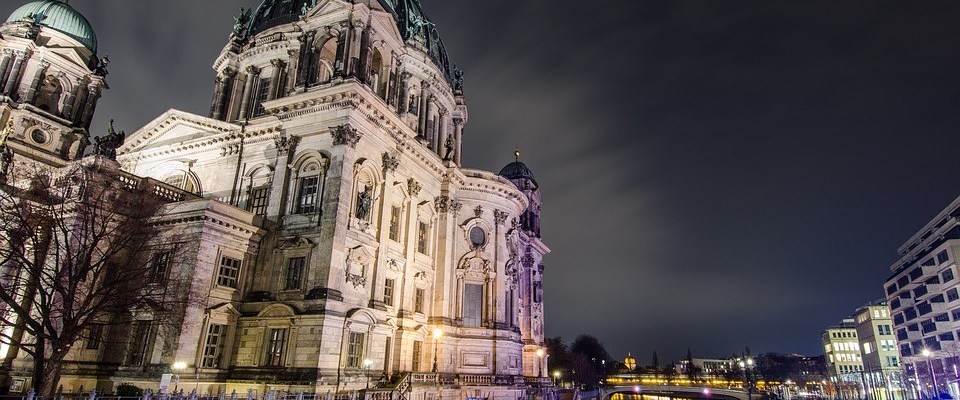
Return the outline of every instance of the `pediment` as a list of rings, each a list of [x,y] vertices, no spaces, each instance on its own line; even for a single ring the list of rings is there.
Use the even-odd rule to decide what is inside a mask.
[[[192,141],[240,129],[238,125],[233,124],[177,110],[170,110],[133,133],[127,138],[126,142],[118,151],[124,155],[151,150]]]
[[[206,310],[210,313],[219,313],[236,316],[240,316],[241,314],[236,308],[235,306],[230,303],[222,303],[217,305],[210,307]]]
[[[312,17],[320,15],[325,15],[341,11],[348,11],[351,5],[341,0],[322,0],[310,11],[307,13],[307,17]]]

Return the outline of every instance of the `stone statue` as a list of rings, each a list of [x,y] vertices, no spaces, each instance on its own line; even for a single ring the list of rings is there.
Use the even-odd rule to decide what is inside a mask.
[[[357,201],[358,204],[356,212],[356,217],[361,220],[366,220],[370,213],[372,205],[373,198],[371,189],[369,187],[365,187],[363,191],[359,193]]]
[[[102,77],[106,77],[109,73],[107,68],[110,62],[109,56],[105,56],[101,58],[99,58],[94,74]]]
[[[6,142],[9,137],[13,133],[14,129],[13,119],[8,117],[7,123],[1,131],[0,129],[0,146],[5,146]]]
[[[459,91],[463,91],[464,74],[463,70],[458,67],[454,67],[454,78],[453,82],[454,86],[454,90]]]
[[[240,16],[234,17],[235,23],[233,29],[233,35],[242,39],[245,35],[245,31],[247,27],[251,20],[252,9],[240,8]]]
[[[449,160],[453,157],[455,152],[456,142],[453,135],[449,135],[445,142],[445,148],[446,152],[443,160]]]
[[[112,160],[116,160],[117,153],[117,149],[124,144],[125,138],[125,131],[116,132],[114,128],[114,120],[111,118],[109,130],[107,135],[95,138],[95,147],[94,154]]]
[[[418,115],[418,111],[417,96],[415,95],[411,95],[410,97],[408,109],[410,114]]]

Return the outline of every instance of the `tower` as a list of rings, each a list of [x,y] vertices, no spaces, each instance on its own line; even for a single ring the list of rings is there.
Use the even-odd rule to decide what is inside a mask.
[[[5,127],[11,119],[14,129],[7,142],[14,151],[34,161],[53,166],[62,166],[65,162],[79,158],[89,142],[89,128],[98,100],[107,86],[105,79],[108,59],[97,59],[97,37],[91,26],[84,16],[70,6],[66,0],[38,0],[26,4],[14,11],[0,28],[0,119]]]

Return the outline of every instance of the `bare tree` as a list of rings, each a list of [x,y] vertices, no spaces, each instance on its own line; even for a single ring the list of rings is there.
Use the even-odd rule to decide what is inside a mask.
[[[124,316],[145,312],[159,314],[171,311],[169,296],[164,295],[169,282],[163,283],[170,264],[162,265],[150,256],[159,229],[150,222],[164,202],[137,181],[120,179],[115,168],[103,168],[100,162],[77,164],[69,170],[56,176],[42,172],[33,172],[20,181],[30,182],[27,188],[0,187],[0,297],[4,308],[0,310],[0,341],[11,346],[12,353],[23,352],[33,360],[32,386],[41,398],[52,398],[72,347],[92,331],[100,331],[101,326],[125,322]]]

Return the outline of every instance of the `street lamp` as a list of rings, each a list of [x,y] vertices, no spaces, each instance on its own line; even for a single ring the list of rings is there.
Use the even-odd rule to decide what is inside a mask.
[[[536,350],[536,354],[538,358],[538,378],[542,378],[542,364],[543,358],[545,354],[544,349],[540,348]]]
[[[364,359],[363,361],[363,365],[366,371],[366,389],[369,389],[370,371],[371,366],[373,365],[373,361],[369,359]]]
[[[933,386],[934,395],[939,398],[939,393],[938,386],[934,369],[933,371],[932,363],[930,359],[933,353],[928,349],[924,348],[921,353],[922,356],[926,358],[928,369],[929,374],[930,374]]]
[[[561,372],[559,370],[555,370],[553,374],[555,381],[555,385],[558,386],[559,386],[559,380],[561,376]]]
[[[434,373],[438,373],[438,352],[439,342],[443,335],[443,331],[439,328],[433,329],[434,347],[434,356],[432,372]]]
[[[178,392],[179,386],[178,388],[180,376],[179,375],[181,371],[185,370],[187,366],[185,362],[179,361],[172,364],[171,369],[176,372],[174,375],[175,382],[174,393]]]

